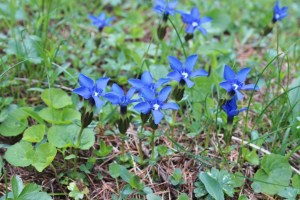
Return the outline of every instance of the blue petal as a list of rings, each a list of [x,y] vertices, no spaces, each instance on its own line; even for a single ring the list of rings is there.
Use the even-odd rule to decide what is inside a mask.
[[[100,21],[104,21],[106,17],[105,13],[100,13],[98,17],[98,18]]]
[[[169,58],[169,62],[172,69],[178,71],[182,71],[182,63],[175,57],[171,56],[167,57]]]
[[[162,119],[163,119],[164,115],[161,111],[157,110],[152,110],[152,114],[154,119],[154,123],[157,124],[159,124]]]
[[[200,13],[197,7],[193,7],[195,8],[192,8],[191,13],[192,16],[196,19],[200,18]]]
[[[120,103],[120,100],[119,96],[118,96],[115,94],[112,93],[108,93],[104,95],[104,98],[108,99],[113,105],[115,105]]]
[[[228,91],[229,92],[233,90],[232,88],[232,84],[228,81],[224,81],[226,82],[222,82],[219,84],[220,86],[221,87]]]
[[[241,109],[238,111],[241,112],[248,110],[248,108],[246,107]]]
[[[190,23],[189,25],[187,25],[186,29],[186,33],[193,34],[194,30],[195,30],[194,25],[193,27]]]
[[[150,113],[149,112],[151,109],[151,105],[147,102],[141,102],[134,106],[134,109],[144,114]]]
[[[122,88],[116,84],[114,83],[112,86],[112,91],[118,95],[120,97],[124,96],[124,92]]]
[[[166,103],[162,105],[161,109],[166,110],[167,109],[178,110],[179,108],[178,104],[177,104],[173,102],[169,103]]]
[[[193,16],[192,18],[190,14],[183,13],[181,14],[182,20],[183,22],[187,24],[192,24],[194,20]]]
[[[127,99],[131,99],[132,98],[136,91],[136,89],[134,88],[130,88],[127,93],[126,96]]]
[[[147,71],[145,71],[142,75],[141,79],[144,84],[144,85],[148,85],[152,84],[153,80],[151,73]]]
[[[188,78],[184,78],[184,80],[188,87],[189,88],[193,87],[194,83],[195,82],[193,82],[189,79]]]
[[[178,82],[180,82],[181,78],[181,74],[177,71],[173,71],[171,72],[166,76],[169,78]]]
[[[206,16],[202,18],[201,17],[200,22],[201,24],[211,22],[212,20],[212,18]]]
[[[145,87],[141,89],[142,96],[148,101],[152,101],[155,100],[155,92],[150,89],[150,88]]]
[[[132,87],[139,89],[140,89],[145,86],[144,85],[144,84],[142,80],[138,79],[132,79],[132,78],[128,80],[128,83],[132,85]]]
[[[248,84],[243,86],[242,85],[241,90],[259,90],[259,88],[256,84],[256,87],[255,84]]]
[[[95,104],[97,108],[101,108],[103,106],[104,102],[102,100],[101,101],[99,97],[97,97],[93,96],[93,98],[95,102]]]
[[[79,76],[79,82],[80,86],[83,86],[88,88],[91,89],[93,88],[94,82],[93,80],[83,74],[80,73]]]
[[[225,65],[224,72],[224,79],[230,81],[234,80],[235,78],[235,72],[229,67],[231,66]]]
[[[161,78],[156,82],[154,87],[157,88],[158,88],[164,84],[170,81],[170,78]]]
[[[91,96],[91,91],[87,88],[83,86],[84,87],[80,87],[73,90],[73,92],[81,96],[86,99],[89,99],[92,95]]]
[[[228,112],[227,115],[233,117],[233,116],[237,116],[239,114],[239,110],[232,110]]]
[[[188,73],[191,73],[193,70],[195,64],[196,64],[198,57],[198,55],[194,54],[196,55],[192,55],[188,57],[187,58],[185,62],[185,68]]]
[[[240,70],[237,74],[237,80],[242,83],[244,83],[247,77],[247,76],[251,69],[249,68],[244,68]]]
[[[92,21],[93,25],[95,21],[96,23],[98,21],[97,17],[96,17],[92,15],[87,16],[90,17],[88,18]]]
[[[198,69],[200,70],[196,70],[190,74],[190,76],[191,78],[199,76],[208,76],[208,72],[202,69]]]
[[[178,2],[176,1],[172,1],[174,2],[168,2],[168,8],[171,9],[175,9],[176,6]]]
[[[96,82],[96,86],[97,90],[102,89],[100,90],[104,91],[106,87],[108,82],[110,79],[111,78],[99,78]]]
[[[242,100],[244,97],[244,95],[237,90],[235,90],[236,96],[237,94],[237,99],[240,100]]]
[[[157,99],[162,102],[166,100],[168,97],[172,89],[172,88],[171,86],[167,86],[161,90],[158,95]]]
[[[205,35],[207,34],[207,30],[200,25],[196,27],[198,28],[197,29],[200,31],[201,31],[202,34]]]

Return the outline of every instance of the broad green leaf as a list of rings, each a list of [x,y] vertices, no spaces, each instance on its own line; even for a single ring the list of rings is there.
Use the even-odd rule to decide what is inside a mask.
[[[17,200],[52,200],[51,196],[49,195],[45,192],[41,192],[33,191],[35,192],[26,193],[23,195],[19,196]]]
[[[162,197],[159,196],[154,194],[147,194],[146,197],[147,200],[162,200]]]
[[[35,120],[40,124],[44,124],[45,123],[43,119],[39,116],[38,112],[35,111],[34,108],[30,107],[22,107],[21,109],[29,116]]]
[[[294,88],[296,89],[291,90],[288,94],[289,99],[291,104],[293,108],[292,113],[293,119],[294,119],[299,115],[300,109],[300,101],[299,103],[300,95],[300,77],[294,79],[291,84],[290,83],[289,89]]]
[[[213,198],[220,200],[224,200],[224,194],[222,189],[219,183],[213,178],[206,173],[205,172],[201,172],[199,177],[203,184],[204,184],[207,191]]]
[[[143,190],[144,186],[144,184],[141,180],[137,175],[134,175],[130,177],[129,183],[132,188],[142,191],[140,190]]]
[[[109,166],[109,172],[110,176],[111,176],[116,179],[117,178],[119,177],[121,172],[120,165],[116,163],[111,163]]]
[[[56,148],[51,144],[49,143],[43,143],[45,144],[41,144],[36,148],[32,164],[37,170],[37,171],[41,172],[48,166],[49,166],[55,157],[57,152]]]
[[[222,170],[220,171],[215,168],[212,168],[211,171],[211,177],[212,177],[217,180],[217,181],[220,185],[223,190],[228,196],[233,197],[234,193],[234,183],[232,179],[231,174],[229,174],[226,170]]]
[[[295,200],[297,196],[297,195],[300,190],[295,188],[289,187],[287,187],[282,190],[278,192],[278,195],[288,200]]]
[[[177,200],[190,200],[189,196],[185,193],[179,195]]]
[[[28,125],[27,119],[27,114],[20,109],[16,109],[16,110],[11,111],[6,118],[0,125],[0,135],[7,136],[16,136],[20,134],[25,130]]]
[[[11,180],[12,190],[12,194],[13,192],[14,199],[18,199],[17,198],[22,191],[23,189],[23,184],[22,179],[18,176],[14,175]]]
[[[29,141],[27,142],[37,143],[41,141],[42,141],[43,138],[45,133],[46,126],[41,124],[39,125],[34,125],[25,130],[22,140]]]
[[[70,124],[72,125],[56,125],[51,127],[48,131],[48,141],[53,145],[58,148],[75,147],[76,147],[77,139],[80,129],[80,127],[74,124]],[[86,128],[83,132],[81,138],[80,149],[86,150],[93,146],[95,142],[95,137],[94,133],[92,129]]]
[[[132,176],[130,173],[124,166],[120,165],[120,176],[125,182],[129,183]]]
[[[70,96],[64,91],[60,89],[55,88],[52,88],[44,90],[42,94],[41,95],[42,100],[44,101],[47,106],[52,107],[56,109],[59,109],[67,106],[72,105],[72,101]]]
[[[80,120],[81,114],[77,111],[75,109],[69,108],[65,108],[61,110],[55,109],[48,107],[46,108],[45,108],[39,112],[39,116],[46,121],[50,123],[57,124],[70,124],[74,121],[76,120]]]
[[[34,150],[33,149],[32,144],[25,141],[21,141],[21,142],[15,144],[9,147],[6,152],[4,158],[12,165],[20,167],[24,167],[29,166],[32,162],[32,158],[34,154]]]
[[[270,195],[273,195],[277,193],[286,187],[288,187],[291,178],[292,172],[290,164],[289,165],[287,158],[284,157],[284,156],[273,154],[269,155],[266,155],[262,160],[261,164],[261,168],[255,173],[254,177],[254,181],[252,185],[251,185],[255,192],[258,193],[263,192],[261,193],[266,193]]]
[[[204,184],[203,183],[199,181],[200,182],[195,182],[195,184],[196,188],[194,189],[195,197],[197,197],[197,198],[205,196],[208,192],[207,191]]]
[[[296,174],[295,174],[292,179],[292,185],[295,189],[296,188],[300,190],[300,175]]]
[[[240,187],[244,184],[245,180],[245,179],[242,173],[240,172],[236,172],[236,173],[231,175],[233,184],[233,187]]]
[[[248,200],[247,196],[245,194],[241,194],[243,195],[239,196],[238,200]]]

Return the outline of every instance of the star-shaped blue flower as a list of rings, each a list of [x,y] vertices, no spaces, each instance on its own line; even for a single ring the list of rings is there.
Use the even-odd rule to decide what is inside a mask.
[[[90,20],[91,20],[93,25],[97,26],[99,31],[101,32],[105,26],[110,26],[112,21],[114,20],[114,17],[106,18],[106,17],[105,13],[101,13],[97,16],[89,15]]]
[[[151,110],[154,121],[155,124],[159,124],[162,119],[163,119],[164,115],[161,111],[162,110],[172,109],[173,110],[178,110],[179,106],[175,103],[173,102],[165,103],[172,89],[171,85],[166,87],[164,88],[156,95],[156,93],[155,92],[148,88],[142,88],[141,91],[145,100],[146,101],[137,104],[134,108],[135,109],[140,112],[144,114],[148,114]]]
[[[167,75],[168,77],[169,78],[178,82],[182,84],[187,84],[187,85],[190,89],[194,84],[190,79],[194,77],[203,76],[207,76],[208,74],[209,73],[202,69],[200,69],[193,71],[194,65],[195,65],[198,58],[198,56],[196,55],[190,55],[186,60],[184,64],[179,60],[175,57],[171,56],[169,56],[169,59],[170,67],[174,70]]]
[[[141,79],[134,79],[132,78],[128,80],[129,84],[133,85],[131,86],[135,88],[136,88],[137,91],[139,91],[143,88],[145,87],[148,88],[153,91],[156,91],[157,87],[158,88],[169,81],[169,79],[163,78],[159,79],[155,84],[153,78],[150,72],[148,71],[146,71],[142,74]]]
[[[126,108],[129,104],[140,101],[138,100],[140,99],[132,99],[132,98],[137,90],[134,88],[129,89],[127,93],[125,94],[122,88],[116,84],[113,84],[112,87],[112,91],[108,93],[107,93],[103,96],[110,101],[113,105],[118,105],[121,107],[121,111],[124,110],[125,110],[126,113]]]
[[[197,29],[202,32],[202,34],[206,35],[207,33],[206,29],[202,27],[202,24],[207,23],[212,21],[213,20],[209,17],[204,17],[202,18],[201,19],[199,9],[198,11],[197,7],[193,7],[190,13],[190,14],[185,13],[181,13],[182,18],[183,22],[187,24],[186,31],[189,34],[193,34],[196,29]]]
[[[85,99],[91,100],[92,104],[95,104],[97,108],[101,108],[104,103],[100,98],[100,96],[103,96],[103,93],[106,87],[109,80],[109,78],[99,78],[94,85],[94,80],[93,80],[86,76],[80,73],[79,76],[79,83],[81,87],[74,89],[73,92],[81,96]]]
[[[241,69],[236,75],[235,72],[227,65],[225,65],[224,72],[224,79],[227,80],[221,83],[220,82],[220,86],[225,89],[226,89],[229,94],[232,95],[236,94],[238,100],[242,100],[244,96],[240,91],[241,90],[257,90],[260,88],[257,86],[254,85],[256,84],[249,84],[245,85],[245,83],[244,83],[247,77],[247,76],[251,69],[249,68],[245,68]]]
[[[288,7],[284,7],[280,8],[279,5],[279,1],[276,1],[276,3],[273,9],[273,18],[272,20],[274,24],[277,21],[282,19],[288,15],[287,13]]]
[[[235,94],[232,99],[226,102],[225,105],[222,106],[223,109],[226,113],[229,119],[233,119],[233,117],[238,115],[241,112],[247,110],[247,108],[238,109],[237,102],[237,97]]]
[[[171,1],[167,2],[163,0],[156,0],[155,4],[153,8],[153,10],[159,14],[166,15],[166,16],[170,15],[174,15],[177,11],[176,12],[175,8],[178,2],[176,1]]]

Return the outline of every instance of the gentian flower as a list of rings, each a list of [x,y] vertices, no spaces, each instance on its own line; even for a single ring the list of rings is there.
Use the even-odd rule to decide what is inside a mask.
[[[167,2],[163,0],[156,0],[155,4],[153,8],[153,10],[159,14],[162,14],[166,20],[169,15],[174,15],[177,11],[176,12],[175,8],[178,2],[177,1]]]
[[[121,109],[121,114],[126,114],[127,110],[127,106],[132,103],[135,102],[139,101],[139,99],[132,99],[133,96],[136,90],[135,88],[132,88],[128,90],[127,94],[125,94],[122,88],[116,84],[113,84],[112,87],[112,91],[108,93],[107,93],[103,96],[110,101],[113,105],[119,105]]]
[[[203,33],[205,36],[207,33],[206,29],[202,27],[202,24],[207,23],[212,21],[213,20],[209,17],[204,17],[202,18],[201,19],[199,9],[198,11],[197,7],[193,7],[190,13],[191,14],[183,13],[182,14],[181,13],[183,22],[187,24],[186,31],[189,34],[193,34],[195,30],[196,29],[197,29]]]
[[[273,9],[273,17],[272,22],[275,23],[277,21],[282,19],[288,15],[287,13],[288,7],[284,7],[280,8],[279,5],[279,1],[276,1],[276,3]]]
[[[148,88],[142,88],[141,91],[142,92],[145,99],[145,102],[138,103],[134,108],[135,109],[140,112],[144,114],[148,114],[151,110],[154,121],[155,125],[159,124],[162,119],[163,119],[164,115],[161,111],[162,110],[172,109],[173,110],[178,110],[179,106],[175,103],[174,102],[166,103],[165,102],[169,95],[172,89],[171,85],[166,87],[164,88],[158,93],[158,95],[152,90]]]
[[[169,81],[170,80],[166,78],[162,78],[160,79],[155,83],[153,82],[153,78],[150,72],[148,71],[146,71],[142,74],[141,79],[134,79],[132,78],[128,80],[129,84],[130,84],[138,91],[139,91],[143,88],[146,87],[153,91],[156,91],[157,88],[161,86],[165,83]]]
[[[198,58],[198,56],[196,55],[190,55],[186,60],[184,64],[175,57],[171,56],[169,56],[169,61],[170,65],[173,70],[173,71],[168,74],[168,78],[172,79],[182,84],[182,85],[187,84],[187,85],[190,89],[194,84],[190,79],[194,77],[203,76],[207,76],[208,74],[209,73],[202,69],[200,69],[193,71],[194,65],[195,65]]]
[[[223,109],[226,113],[228,118],[227,119],[227,120],[230,125],[233,121],[234,116],[236,116],[241,112],[247,110],[247,108],[243,108],[239,110],[237,106],[237,97],[235,94],[232,99],[228,101],[226,101],[225,105],[222,106]]]
[[[73,92],[81,96],[85,99],[88,99],[92,105],[96,105],[97,108],[100,108],[104,103],[100,98],[103,94],[103,92],[105,89],[110,78],[99,78],[94,85],[94,81],[88,77],[80,73],[79,76],[79,83],[81,87],[74,89]]]
[[[93,25],[97,26],[99,31],[101,32],[105,26],[110,26],[112,21],[114,20],[114,17],[108,18],[107,19],[105,13],[101,13],[97,16],[89,15],[90,20],[91,20]]]
[[[227,65],[225,65],[224,72],[224,79],[227,80],[221,83],[220,82],[220,86],[225,89],[226,89],[229,94],[232,95],[236,94],[238,100],[242,100],[244,96],[243,95],[240,91],[241,90],[257,90],[259,89],[257,85],[256,87],[255,84],[249,84],[245,85],[245,83],[244,83],[247,77],[247,76],[251,69],[249,68],[245,68],[241,69],[236,75],[235,72]]]

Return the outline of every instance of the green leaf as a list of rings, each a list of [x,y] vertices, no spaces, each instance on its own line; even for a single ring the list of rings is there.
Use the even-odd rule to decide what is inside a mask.
[[[134,175],[130,177],[129,183],[131,187],[140,191],[142,191],[145,185],[144,184],[141,180],[137,175]]]
[[[289,99],[292,106],[293,107],[292,112],[293,119],[294,119],[299,115],[300,109],[300,101],[299,103],[300,95],[300,77],[294,79],[291,84],[290,83],[289,89],[294,88],[296,89],[291,90],[288,94]]]
[[[20,167],[24,167],[29,166],[32,162],[32,158],[34,154],[34,151],[32,146],[31,143],[29,143],[25,141],[21,141],[21,142],[15,144],[9,147],[6,152],[4,158],[12,165]]]
[[[147,194],[146,197],[147,200],[162,200],[162,197],[159,196],[154,194]]]
[[[110,176],[111,176],[116,179],[117,178],[120,176],[120,165],[116,163],[111,163],[109,166],[109,172]]]
[[[72,125],[56,125],[51,127],[48,131],[48,141],[53,145],[58,148],[76,147],[77,139],[80,129],[80,127],[74,124],[70,124]],[[84,129],[81,138],[80,149],[85,150],[87,150],[94,145],[95,141],[95,136],[93,130],[89,128],[85,128],[87,129]]]
[[[39,112],[39,116],[44,120],[50,123],[57,124],[70,124],[77,120],[79,121],[81,117],[81,114],[77,111],[75,109],[69,108],[65,108],[61,110],[51,108],[47,107],[48,108],[45,108]]]
[[[32,164],[37,170],[37,171],[41,172],[48,166],[49,166],[54,159],[56,155],[57,151],[55,147],[52,144],[48,143],[43,143],[45,144],[41,144],[36,148],[33,161]]]
[[[174,172],[170,178],[170,181],[172,185],[176,186],[182,184],[184,184],[184,182],[181,170],[179,168],[175,168]]]
[[[207,189],[206,191],[205,185],[201,182],[195,182],[195,184],[196,188],[194,189],[195,197],[199,198],[204,196],[208,194]]]
[[[189,196],[185,193],[179,195],[177,200],[190,200]]]
[[[287,187],[282,190],[278,192],[278,195],[288,200],[295,200],[299,191],[300,190],[295,188],[289,187]]]
[[[36,192],[27,193],[17,198],[19,199],[16,200],[52,200],[51,196],[50,196],[45,192],[38,192],[34,191]]]
[[[223,190],[228,196],[233,197],[234,193],[234,189],[233,184],[234,184],[232,179],[231,174],[229,174],[226,170],[222,170],[220,171],[215,168],[212,168],[211,171],[211,177],[212,177],[217,180],[217,181],[220,185]]]
[[[300,175],[296,174],[295,174],[292,179],[292,185],[295,189],[296,188],[300,190]]]
[[[23,189],[23,184],[22,179],[18,176],[14,175],[11,180],[12,190],[13,195],[14,199],[18,199],[17,198],[22,191]]]
[[[238,200],[248,200],[247,196],[244,194],[243,194],[239,196]]]
[[[34,109],[35,108],[29,107],[22,107],[21,109],[29,116],[35,120],[40,124],[44,124],[45,123],[44,121]]]
[[[55,88],[52,88],[44,90],[42,94],[41,93],[41,97],[44,102],[47,106],[52,107],[56,109],[59,109],[67,106],[72,105],[72,101],[70,96],[64,91],[60,89]]]
[[[203,184],[204,184],[207,191],[213,198],[220,200],[224,200],[224,194],[222,189],[219,183],[213,178],[206,173],[205,172],[201,172],[199,177]]]
[[[270,194],[268,195],[273,195],[285,188],[283,187],[288,187],[291,178],[292,172],[291,167],[288,162],[287,158],[284,157],[284,156],[273,154],[269,155],[266,155],[262,160],[261,164],[261,168],[255,173],[254,177],[254,181],[252,185],[251,184],[252,187],[256,193],[261,193],[259,192]]]
[[[8,137],[12,136],[16,136],[20,134],[25,130],[28,125],[27,116],[27,114],[20,109],[17,109],[10,112],[7,117],[0,125],[0,135],[6,136]]]
[[[111,152],[113,148],[112,146],[107,146],[104,140],[101,140],[100,143],[100,149],[98,151],[94,151],[97,156],[101,157],[101,158],[106,156],[111,153]]]
[[[129,183],[132,176],[130,173],[124,166],[120,165],[120,176],[125,182]]]
[[[245,179],[242,173],[240,172],[236,172],[236,173],[231,175],[233,183],[233,187],[235,188],[236,187],[240,187],[244,184],[245,180]]]
[[[253,150],[249,152],[250,151],[246,148],[242,148],[244,149],[242,151],[243,155],[248,162],[254,165],[259,165],[259,157],[256,152],[256,150]]]
[[[39,125],[34,125],[25,130],[22,140],[29,141],[27,142],[37,143],[41,141],[42,141],[43,138],[45,133],[46,126],[41,124]]]

